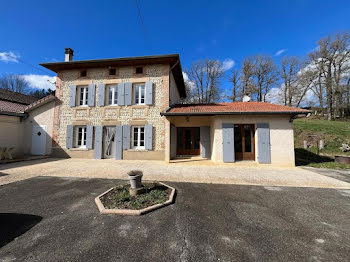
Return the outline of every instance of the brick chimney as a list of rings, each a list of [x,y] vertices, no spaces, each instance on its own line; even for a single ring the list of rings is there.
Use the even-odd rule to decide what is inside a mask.
[[[74,50],[70,48],[65,48],[65,62],[69,62],[73,60],[73,58]]]

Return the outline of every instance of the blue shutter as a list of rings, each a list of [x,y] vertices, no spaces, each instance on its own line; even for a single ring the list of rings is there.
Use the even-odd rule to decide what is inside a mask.
[[[93,107],[95,106],[95,85],[93,84],[89,84],[88,87],[88,106]]]
[[[120,160],[122,159],[123,149],[123,126],[116,126],[115,144],[116,149],[115,152],[115,158],[116,160]]]
[[[98,87],[98,104],[101,108],[102,107],[105,105],[105,84],[99,84]]]
[[[145,84],[145,89],[146,95],[145,93],[146,104],[148,105],[152,105],[153,103],[153,86],[152,82],[148,81]]]
[[[69,106],[71,107],[75,107],[76,105],[76,85],[71,85],[70,87],[70,91]]]
[[[200,146],[201,156],[204,158],[210,158],[211,154],[210,139],[210,127],[208,126],[204,126],[200,127]]]
[[[95,135],[94,152],[94,158],[97,159],[101,159],[102,157],[102,150],[103,132],[103,126],[96,126],[95,131]]]
[[[130,149],[130,136],[131,130],[130,132],[131,128],[130,125],[124,125],[123,128],[123,149],[125,150]]]
[[[125,96],[125,105],[131,105],[132,103],[132,83],[129,82],[124,84]]]
[[[149,124],[145,125],[145,149],[148,150],[152,150],[153,134],[153,129],[152,124]]]
[[[73,148],[73,126],[71,125],[67,125],[66,136],[66,148],[69,148],[67,149]]]
[[[234,140],[234,125],[230,123],[223,123],[222,125],[222,129],[223,149],[223,162],[235,162]]]
[[[271,156],[270,137],[270,132],[269,123],[258,123],[257,125],[258,139],[258,162],[261,163],[271,163]]]
[[[125,105],[125,96],[124,87],[124,83],[119,83],[118,86],[118,105]]]
[[[92,149],[93,132],[93,127],[92,125],[88,125],[86,129],[86,145],[87,149]]]

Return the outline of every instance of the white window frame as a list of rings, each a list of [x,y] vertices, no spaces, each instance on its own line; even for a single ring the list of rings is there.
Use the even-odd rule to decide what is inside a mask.
[[[108,92],[108,105],[115,106],[119,105],[118,104],[118,86],[116,85],[110,85],[107,90]],[[110,100],[109,93],[110,95],[110,89],[112,89],[112,98],[110,102]],[[115,100],[117,100],[117,103],[115,103]],[[115,99],[116,94],[117,96]]]
[[[75,147],[78,148],[86,148],[87,138],[86,140],[87,136],[87,126],[75,126]],[[80,127],[82,130],[82,140],[81,138],[82,143],[80,145],[79,142],[79,131]]]
[[[88,106],[88,91],[89,87],[87,86],[80,86],[78,89],[78,105],[81,106]],[[81,100],[81,92],[83,89],[83,96]]]
[[[145,126],[133,126],[132,129],[132,148],[138,150],[145,150]],[[141,146],[141,128],[143,128],[144,139],[143,142],[143,146]],[[135,138],[135,134],[134,130],[136,129],[138,130],[137,134],[137,138],[136,138]],[[134,143],[135,139],[138,139],[137,140],[137,144],[135,147]]]
[[[136,83],[138,84],[134,84],[134,103],[137,105],[145,105],[146,103],[146,92],[145,83]],[[142,96],[142,91],[144,95],[143,98],[143,102],[141,102]],[[139,87],[138,90],[137,92],[137,87]]]

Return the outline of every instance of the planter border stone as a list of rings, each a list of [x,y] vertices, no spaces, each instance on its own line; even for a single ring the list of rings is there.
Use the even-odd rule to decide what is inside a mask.
[[[126,215],[130,215],[139,216],[150,212],[165,206],[172,204],[174,200],[176,189],[164,183],[160,182],[151,182],[153,183],[157,183],[164,186],[172,190],[171,191],[169,197],[169,199],[165,202],[161,204],[156,204],[139,210],[129,209],[111,209],[105,208],[103,204],[99,198],[111,191],[114,188],[111,188],[98,196],[95,198],[95,202],[101,214],[113,214]]]

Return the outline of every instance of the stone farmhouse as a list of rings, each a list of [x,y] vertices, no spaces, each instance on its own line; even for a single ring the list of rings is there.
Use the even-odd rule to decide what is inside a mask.
[[[168,162],[176,158],[192,156],[209,159],[215,163],[230,163],[248,160],[252,163],[285,166],[294,166],[294,155],[293,120],[297,115],[309,113],[306,110],[261,102],[244,102],[205,104],[180,104],[186,93],[179,54],[108,59],[73,61],[73,49],[65,48],[65,62],[45,63],[40,65],[57,73],[55,106],[54,111],[52,139],[52,155],[57,156],[93,159],[109,158],[119,160],[162,160]]]

